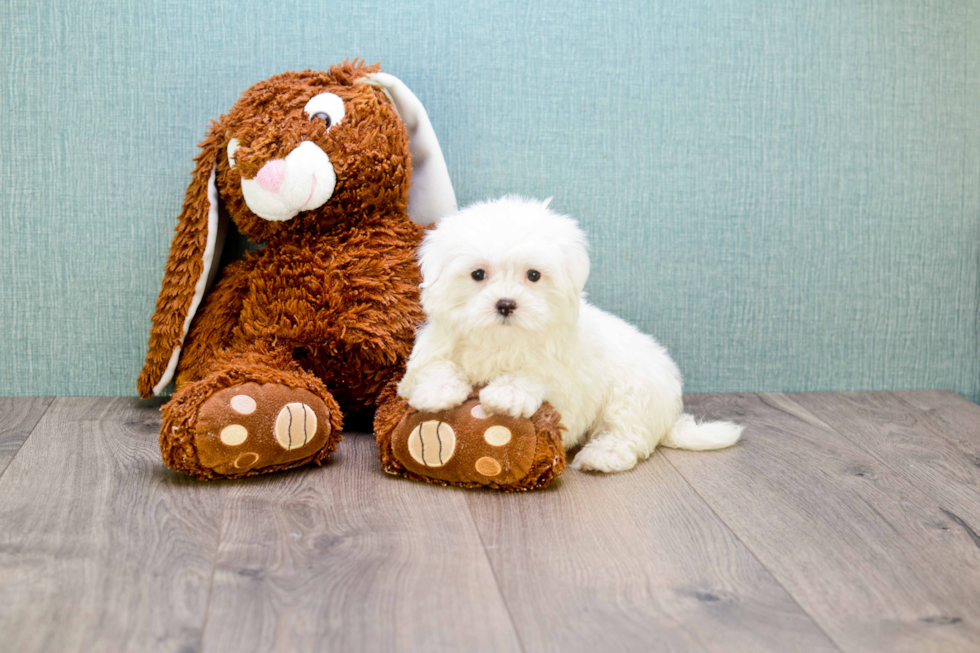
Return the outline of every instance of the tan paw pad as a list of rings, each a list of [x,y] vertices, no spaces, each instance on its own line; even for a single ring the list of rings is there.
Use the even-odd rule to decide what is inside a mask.
[[[277,416],[274,428],[276,439],[283,448],[289,450],[300,448],[313,438],[317,429],[317,417],[312,408],[302,402],[292,402],[283,407]]]
[[[488,477],[493,477],[499,475],[503,469],[500,464],[496,459],[489,457],[481,457],[476,461],[475,466],[476,471],[481,474]]]
[[[252,414],[256,409],[257,405],[255,400],[251,396],[243,394],[233,396],[229,402],[232,409],[239,414],[246,415]]]
[[[430,420],[421,423],[413,429],[408,438],[408,451],[412,458],[418,463],[427,467],[441,467],[452,458],[456,445],[456,438],[454,430],[445,422]]]
[[[258,454],[253,452],[247,452],[238,456],[235,460],[233,464],[236,469],[248,469],[254,466],[260,458]]]
[[[222,429],[219,436],[222,443],[229,446],[235,446],[240,445],[246,441],[248,434],[246,427],[238,424],[232,424]]]
[[[500,425],[490,426],[485,432],[483,436],[485,441],[492,446],[499,447],[506,445],[512,440],[512,433],[507,427]]]

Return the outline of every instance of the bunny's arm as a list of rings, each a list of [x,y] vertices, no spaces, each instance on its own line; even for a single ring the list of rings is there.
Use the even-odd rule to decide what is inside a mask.
[[[207,295],[201,308],[192,322],[179,363],[176,378],[177,390],[185,383],[204,377],[217,352],[231,345],[234,330],[239,325],[239,318],[249,287],[250,276],[254,267],[254,258],[247,258],[230,264],[222,270],[221,276],[212,291]]]

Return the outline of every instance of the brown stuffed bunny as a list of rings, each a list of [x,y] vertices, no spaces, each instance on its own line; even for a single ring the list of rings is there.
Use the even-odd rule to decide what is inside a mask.
[[[211,126],[186,195],[153,321],[147,359],[137,384],[142,397],[163,392],[176,372],[176,393],[163,409],[161,451],[168,466],[204,479],[248,476],[326,460],[341,438],[342,415],[382,406],[381,458],[387,470],[441,483],[521,489],[543,486],[562,470],[551,450],[559,419],[549,406],[538,420],[499,418],[500,425],[516,434],[512,443],[495,446],[493,454],[505,464],[489,469],[489,456],[475,456],[488,446],[481,430],[467,427],[469,415],[443,416],[444,429],[456,425],[455,458],[415,470],[410,446],[412,424],[421,419],[390,390],[401,375],[423,314],[419,305],[420,274],[414,257],[425,225],[456,210],[456,200],[439,145],[422,104],[400,80],[355,61],[332,67],[329,72],[284,73],[250,87],[226,116]],[[229,216],[242,234],[265,247],[224,268],[211,292]]]
[[[176,393],[163,410],[161,449],[167,465],[202,478],[246,476],[325,460],[340,439],[343,412],[373,407],[382,389],[401,373],[422,315],[418,302],[419,273],[414,258],[425,225],[456,209],[455,197],[437,140],[422,105],[398,79],[355,61],[332,67],[329,72],[286,73],[255,84],[211,129],[203,143],[179,221],[153,321],[147,359],[137,384],[143,398],[163,391],[176,371]],[[265,247],[226,267],[209,295],[205,290],[216,275],[224,233],[224,212],[244,235]]]

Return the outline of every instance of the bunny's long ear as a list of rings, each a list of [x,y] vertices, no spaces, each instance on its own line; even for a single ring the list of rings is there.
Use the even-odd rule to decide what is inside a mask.
[[[138,391],[143,398],[159,394],[167,387],[175,371],[183,342],[195,313],[216,273],[227,225],[220,215],[216,182],[216,165],[220,150],[221,134],[220,126],[214,123],[208,136],[200,145],[202,151],[196,159],[196,167],[184,201],[169,256],[161,289],[152,321],[147,359],[138,379]]]
[[[442,151],[426,111],[421,102],[401,80],[387,73],[372,73],[363,78],[364,82],[380,88],[393,104],[407,130],[412,160],[412,183],[409,194],[409,215],[412,220],[424,226],[438,221],[441,217],[458,212],[455,194]]]

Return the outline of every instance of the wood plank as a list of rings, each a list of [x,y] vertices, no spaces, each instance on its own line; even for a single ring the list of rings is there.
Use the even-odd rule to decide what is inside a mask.
[[[322,648],[339,651],[380,650],[439,651],[521,650],[466,504],[466,492],[387,476],[381,469],[373,436],[347,435],[329,465],[235,483],[231,491],[203,647],[206,652],[221,651],[314,650]]]
[[[52,397],[0,397],[0,478],[4,472],[52,401]]]
[[[183,651],[199,649],[215,552],[217,548],[224,485],[202,484],[170,472],[162,465],[158,448],[159,401],[145,403],[135,399],[76,398],[55,400],[0,481],[0,627],[5,651],[53,651],[138,650]]]
[[[742,443],[730,449],[709,454],[668,450],[665,455],[713,509],[842,649],[857,651],[976,651],[980,642],[980,549],[934,500],[784,394],[746,395],[696,395],[685,397],[688,411],[713,418],[733,419],[749,425]]]
[[[856,445],[873,455],[895,472],[929,495],[965,529],[976,533],[980,528],[980,451],[980,406],[974,411],[959,402],[949,404],[942,400],[935,409],[921,410],[908,401],[929,403],[930,393],[861,392],[857,393],[814,393],[793,395],[792,399]],[[970,446],[976,453],[963,451]]]
[[[948,390],[933,390],[929,391],[897,391],[892,393],[904,401],[924,412],[923,420],[950,440],[954,442],[958,448],[975,467],[980,468],[980,405]]]
[[[603,477],[569,470],[548,490],[522,494],[471,492],[467,499],[524,647],[534,651],[677,651],[700,650],[824,651],[839,650],[659,453],[630,472]]]

